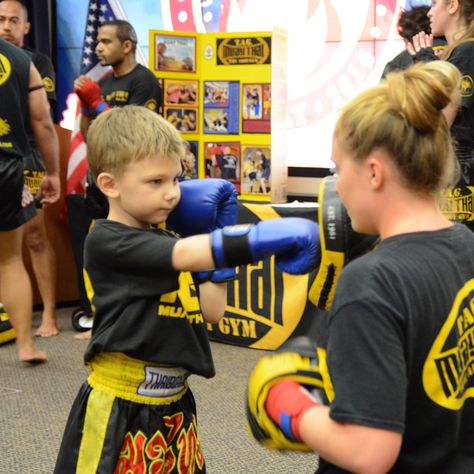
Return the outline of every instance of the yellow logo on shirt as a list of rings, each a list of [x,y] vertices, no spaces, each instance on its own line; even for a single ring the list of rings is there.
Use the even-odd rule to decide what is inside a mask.
[[[424,364],[422,378],[423,386],[429,398],[439,405],[448,409],[457,410],[462,408],[466,399],[474,397],[474,278],[465,283],[456,296],[450,312],[433,345]]]
[[[7,121],[1,118],[0,119],[0,136],[3,136],[8,134],[11,130],[11,128]]]
[[[461,95],[464,97],[469,97],[473,96],[474,86],[473,78],[468,75],[464,75],[461,80]]]
[[[55,90],[55,85],[53,81],[50,77],[47,76],[43,78],[42,81],[44,85],[46,93],[47,92],[54,92]]]
[[[179,290],[161,294],[160,301],[158,307],[158,317],[185,318],[192,324],[202,324],[204,321],[199,302],[198,296],[192,276],[189,272],[180,272],[179,279]]]
[[[0,86],[1,86],[7,81],[10,76],[11,72],[11,64],[8,58],[0,53]]]
[[[147,108],[155,112],[156,112],[158,108],[157,103],[158,102],[154,99],[150,99],[143,105]]]

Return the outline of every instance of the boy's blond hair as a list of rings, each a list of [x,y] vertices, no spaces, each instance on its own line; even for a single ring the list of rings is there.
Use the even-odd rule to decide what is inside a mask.
[[[183,140],[177,130],[168,122],[159,115],[143,106],[127,105],[128,106],[114,108],[100,114],[90,126],[87,137],[87,151],[89,166],[95,180],[101,172],[109,172],[120,175],[128,164],[148,156],[157,155],[171,159],[179,163],[184,154]]]

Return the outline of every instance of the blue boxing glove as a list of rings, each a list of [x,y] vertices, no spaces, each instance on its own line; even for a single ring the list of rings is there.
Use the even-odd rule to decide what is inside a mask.
[[[169,216],[167,222],[167,226],[184,237],[211,232],[229,225],[237,224],[238,217],[238,195],[236,189],[229,181],[222,179],[194,179],[180,182],[181,198],[177,206]],[[223,268],[219,270],[193,273],[198,282],[210,281],[218,283],[234,279],[236,275],[235,266],[231,268]]]
[[[180,182],[181,196],[180,202],[168,217],[167,226],[184,237],[212,232],[213,230],[236,224],[238,219],[238,195],[236,189],[229,181],[222,179],[195,179]]]
[[[317,268],[320,262],[321,255],[318,224],[308,219],[300,218],[283,218],[263,221],[255,225],[238,225],[215,230],[211,233],[212,241],[212,251],[216,268],[229,267],[251,263],[262,260],[272,255],[276,256],[276,264],[281,271],[293,274],[304,274]]]

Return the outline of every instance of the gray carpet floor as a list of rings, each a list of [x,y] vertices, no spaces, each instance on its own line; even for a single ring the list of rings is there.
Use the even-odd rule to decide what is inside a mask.
[[[75,340],[70,316],[74,308],[63,308],[58,310],[59,336],[36,339],[38,347],[48,352],[49,362],[38,366],[27,366],[18,362],[14,342],[0,346],[0,437],[2,444],[0,451],[0,474],[51,474],[53,469],[69,410],[78,390],[88,374],[81,360],[88,341]],[[209,380],[194,376],[189,381],[196,398],[198,410],[198,420],[208,474],[310,474],[316,470],[318,459],[315,454],[277,452],[264,448],[252,439],[247,430],[244,411],[244,402],[247,378],[257,360],[267,352],[212,342],[217,374],[215,378]],[[33,327],[39,324],[39,313],[35,313]]]

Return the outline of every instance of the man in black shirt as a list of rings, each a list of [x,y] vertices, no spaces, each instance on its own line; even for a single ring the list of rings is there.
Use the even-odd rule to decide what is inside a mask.
[[[26,362],[44,362],[47,354],[35,348],[31,333],[32,303],[32,293],[30,281],[22,260],[23,224],[35,214],[32,196],[24,186],[23,159],[31,150],[24,123],[29,122],[45,162],[46,172],[40,183],[37,196],[43,206],[56,202],[60,195],[59,170],[59,148],[57,139],[48,110],[47,100],[41,78],[28,55],[15,46],[0,38],[0,130],[0,226],[0,290],[4,306],[16,331],[16,338],[19,360]]]
[[[26,223],[24,231],[24,239],[30,255],[32,264],[43,306],[42,322],[35,335],[45,337],[57,335],[58,331],[56,320],[56,268],[55,253],[46,233],[45,216],[41,204],[37,199],[36,203],[37,215]],[[31,28],[31,24],[28,20],[28,13],[24,4],[16,0],[2,0],[0,4],[0,37],[21,48],[30,56],[33,63],[40,74],[51,110],[55,105],[56,101],[55,84],[55,73],[51,60],[44,54],[25,47],[24,38]],[[31,152],[23,158],[25,182],[32,194],[36,195],[45,170],[42,157],[37,148],[33,132],[27,123],[27,131]]]
[[[90,122],[100,113],[109,107],[124,106],[128,104],[141,105],[157,112],[161,102],[161,88],[155,75],[144,66],[138,63],[135,56],[137,43],[136,33],[131,24],[123,20],[113,20],[102,25],[98,30],[96,53],[102,66],[112,66],[112,72],[99,80],[97,85],[88,75],[81,75],[74,82],[74,88],[81,101],[81,134],[86,138]]]

